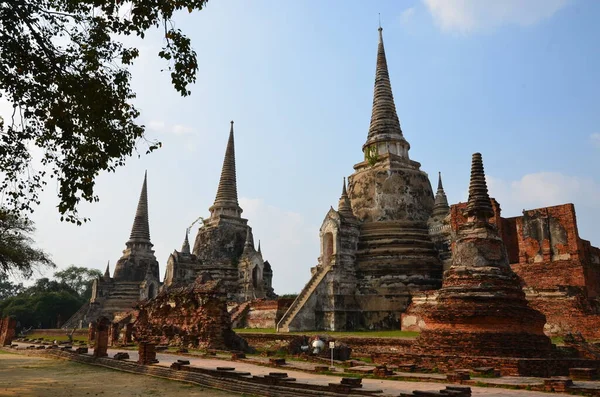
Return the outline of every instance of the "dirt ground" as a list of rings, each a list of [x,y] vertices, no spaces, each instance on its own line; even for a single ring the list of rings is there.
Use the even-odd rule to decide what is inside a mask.
[[[200,386],[141,375],[131,374],[106,368],[53,359],[40,358],[0,352],[0,396],[17,396],[21,397],[40,396],[48,397],[99,396],[105,397],[118,396],[131,396],[208,397],[241,396],[233,393],[204,388]]]

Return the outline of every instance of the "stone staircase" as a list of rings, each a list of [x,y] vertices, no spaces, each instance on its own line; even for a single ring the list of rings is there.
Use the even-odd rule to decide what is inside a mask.
[[[250,307],[251,302],[250,301],[246,301],[237,306],[232,310],[231,315],[231,324],[232,328],[238,328],[240,324],[239,323],[244,317],[248,312]]]
[[[289,326],[296,316],[304,306],[315,290],[324,278],[331,268],[331,266],[322,267],[318,266],[316,271],[292,304],[285,313],[277,324],[277,332],[290,332]]]
[[[85,329],[88,325],[85,320],[86,315],[89,309],[90,305],[89,300],[74,314],[62,325],[61,329],[65,330],[69,330],[76,327],[79,328],[79,322],[82,321],[82,327]]]

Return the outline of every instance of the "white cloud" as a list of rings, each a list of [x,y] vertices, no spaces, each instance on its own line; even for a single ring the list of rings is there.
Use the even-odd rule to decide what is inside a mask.
[[[146,125],[148,129],[155,132],[171,134],[178,135],[184,135],[191,134],[195,130],[191,127],[186,125],[180,124],[168,124],[162,121],[158,120],[150,120]]]
[[[249,220],[249,225],[252,227],[256,245],[261,240],[261,247],[264,259],[269,261],[273,269],[273,286],[277,294],[298,293],[310,279],[310,268],[317,264],[319,245],[318,226],[309,225],[301,214],[266,204],[263,199],[240,198],[240,206],[244,209],[243,216]]]
[[[571,176],[553,172],[542,172],[525,175],[518,181],[507,181],[491,176],[486,177],[490,196],[498,200],[501,206],[503,217],[509,217],[521,215],[523,209],[532,209],[569,203],[574,203],[577,215],[580,237],[590,240],[594,246],[600,246],[600,232],[597,227],[600,222],[600,183],[590,178]]]
[[[572,0],[493,0],[489,1],[477,0],[422,0],[441,29],[445,31],[457,31],[463,33],[485,30],[491,30],[505,24],[515,24],[523,26],[529,26],[548,18],[567,5]]]
[[[594,133],[590,135],[590,139],[592,143],[595,147],[600,148],[600,133]]]
[[[411,7],[406,9],[401,13],[400,18],[400,23],[405,26],[409,24],[413,19],[415,15],[416,10],[415,7]]]

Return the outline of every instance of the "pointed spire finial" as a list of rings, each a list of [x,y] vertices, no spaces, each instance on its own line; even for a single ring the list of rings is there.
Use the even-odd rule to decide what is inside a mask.
[[[136,212],[129,240],[126,245],[129,247],[133,245],[144,245],[152,247],[150,239],[148,208],[147,182],[147,172],[146,170],[142,189],[140,195]]]
[[[344,176],[343,180],[343,184],[342,193],[339,200],[338,208],[338,212],[343,215],[346,216],[353,216],[353,212],[352,210],[351,203],[347,194],[346,183],[346,179]]]
[[[108,260],[107,265],[104,275],[104,279],[108,280],[109,278],[110,280],[110,270],[109,265],[110,267],[110,260],[109,262]]]
[[[182,245],[181,252],[185,254],[190,254],[190,246],[188,238],[188,230],[186,230],[184,241]]]
[[[471,221],[488,223],[487,222],[494,214],[487,188],[481,153],[474,153],[472,156],[471,177],[470,178],[469,195],[466,212]]]
[[[395,147],[395,143],[398,143],[404,148],[399,155],[406,157],[410,146],[403,136],[399,119],[397,114],[391,86],[382,34],[383,29],[379,25],[379,41],[377,55],[376,70],[371,120],[369,128],[367,140],[363,146],[363,152],[369,147],[373,145],[378,146],[380,142],[394,143],[391,147]]]
[[[258,248],[257,252],[260,254],[262,254],[261,249],[261,241],[259,240],[258,244]]]
[[[232,119],[229,137],[223,162],[222,170],[214,205],[210,208],[211,214],[216,215],[225,214],[231,216],[240,217],[242,210],[239,206],[237,191],[235,155],[234,134],[233,126],[234,122]]]
[[[450,209],[446,195],[444,191],[442,183],[441,172],[439,172],[438,179],[438,186],[437,191],[435,196],[435,200],[432,215],[434,217],[445,217],[449,213]]]
[[[252,231],[252,228],[248,226],[247,229],[246,238],[244,246],[244,253],[248,253],[256,250],[254,248],[254,243]]]

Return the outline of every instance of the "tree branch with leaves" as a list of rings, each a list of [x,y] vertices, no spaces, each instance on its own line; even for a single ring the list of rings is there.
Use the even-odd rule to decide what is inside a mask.
[[[198,68],[197,56],[188,37],[173,25],[173,17],[177,11],[201,10],[208,0],[136,0],[123,2],[118,0],[10,0],[0,5],[0,97],[13,105],[11,118],[0,119],[0,196],[7,211],[22,215],[33,211],[39,200],[39,194],[50,178],[57,180],[60,219],[79,224],[87,220],[78,213],[77,207],[81,200],[92,202],[100,200],[94,191],[95,179],[102,171],[114,172],[143,143],[147,154],[160,147],[160,142],[146,140],[144,126],[139,123],[140,112],[132,103],[136,93],[131,90],[130,68],[139,56],[139,49],[123,44],[125,36],[145,37],[147,31],[154,28],[165,29],[164,46],[157,55],[167,62],[172,85],[183,96],[190,95],[189,85],[195,82]],[[41,170],[33,169],[31,151],[34,146],[41,150]]]

